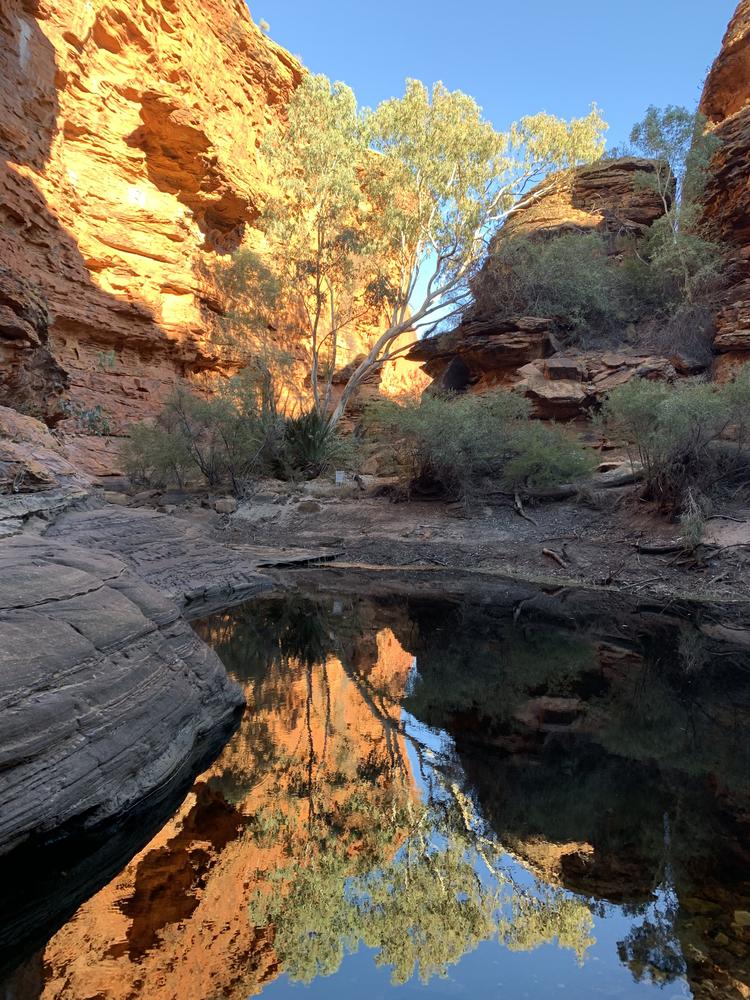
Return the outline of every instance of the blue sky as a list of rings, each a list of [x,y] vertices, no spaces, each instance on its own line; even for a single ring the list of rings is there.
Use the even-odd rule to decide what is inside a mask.
[[[429,83],[439,79],[452,89],[462,89],[475,97],[498,130],[519,117],[542,110],[565,117],[585,115],[592,100],[600,105],[610,126],[609,145],[620,145],[648,105],[682,104],[694,107],[704,78],[717,52],[737,0],[460,0],[311,0],[249,0],[253,19],[269,21],[271,37],[300,57],[311,70],[349,83],[361,103],[371,105],[402,92],[405,77],[415,77]]]

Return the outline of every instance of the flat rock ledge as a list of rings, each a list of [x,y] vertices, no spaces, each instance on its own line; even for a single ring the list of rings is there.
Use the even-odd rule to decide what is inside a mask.
[[[89,550],[109,553],[123,560],[144,581],[170,597],[192,617],[235,603],[271,587],[272,581],[257,570],[269,561],[229,549],[211,537],[202,526],[148,509],[136,509],[107,505],[99,509],[65,513],[57,519],[45,536],[81,546]],[[294,551],[287,558],[294,562]]]
[[[148,584],[118,556],[59,540],[21,535],[0,544],[0,855],[26,842],[37,843],[110,824],[175,780],[183,780],[217,729],[229,727],[243,703],[242,691],[228,677],[218,657],[198,639],[182,616],[176,601]]]

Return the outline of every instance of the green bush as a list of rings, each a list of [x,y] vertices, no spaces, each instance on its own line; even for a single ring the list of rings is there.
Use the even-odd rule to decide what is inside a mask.
[[[605,432],[611,437],[622,439],[631,450],[631,459],[637,458],[643,466],[647,497],[655,500],[664,510],[681,511],[689,498],[710,489],[736,468],[741,458],[750,418],[750,367],[746,367],[734,382],[723,386],[695,381],[682,383],[674,386],[642,379],[634,379],[609,393],[603,404],[600,416]],[[717,443],[730,429],[734,430],[734,444],[722,450]]]
[[[161,422],[156,425],[138,424],[129,428],[130,437],[122,443],[121,455],[125,469],[131,481],[138,484],[149,484],[159,487],[176,485],[182,488],[186,483],[193,465],[191,458],[182,435]]]
[[[558,318],[578,336],[607,333],[622,326],[628,320],[622,273],[611,256],[607,240],[597,233],[571,233],[550,238],[531,236],[503,237],[502,232],[494,241],[486,267],[472,284],[476,303],[473,309],[478,315],[527,315]]]
[[[200,396],[184,388],[177,389],[167,401],[155,423],[134,425],[122,451],[126,470],[132,481],[162,486],[176,485],[181,487],[192,481],[202,481],[213,489],[226,485],[238,496],[243,495],[253,478],[266,475],[282,478],[313,478],[328,470],[335,463],[348,468],[353,465],[352,448],[314,412],[289,417],[278,409],[272,379],[268,371],[262,367],[246,369],[221,386],[217,394],[210,397]]]
[[[592,474],[596,464],[593,458],[568,432],[557,426],[531,421],[527,426],[517,428],[513,439],[514,455],[506,463],[502,479],[506,485],[520,492],[527,488],[541,490],[565,483],[576,482]]]
[[[343,468],[352,468],[355,464],[355,451],[352,441],[341,436],[316,410],[313,409],[299,415],[287,418],[284,423],[283,434],[282,460],[286,468],[287,479],[299,476],[309,479],[315,478],[331,470],[334,465]]]
[[[451,498],[470,500],[481,493],[488,479],[511,490],[533,489],[568,482],[586,473],[590,466],[581,447],[557,428],[529,421],[531,404],[518,394],[496,391],[484,395],[426,396],[419,401],[406,404],[384,401],[370,405],[365,419],[370,428],[387,437],[394,447],[412,491],[437,491]]]

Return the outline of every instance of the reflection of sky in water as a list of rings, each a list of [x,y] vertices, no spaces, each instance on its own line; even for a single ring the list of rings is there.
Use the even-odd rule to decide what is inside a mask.
[[[657,888],[654,902],[632,917],[621,906],[600,903],[594,906],[593,941],[581,964],[573,952],[554,944],[544,944],[529,952],[512,952],[494,940],[482,942],[448,970],[446,978],[434,976],[424,985],[416,975],[405,985],[392,986],[390,968],[376,966],[377,951],[360,944],[356,953],[347,955],[334,976],[317,978],[309,985],[296,984],[283,975],[263,989],[263,997],[302,996],[324,1000],[374,1000],[432,996],[472,1000],[545,1000],[550,997],[569,997],[573,1000],[627,1000],[657,995],[663,1000],[685,1000],[693,995],[684,977],[676,977],[662,986],[647,980],[636,982],[629,969],[618,959],[618,947],[635,926],[667,917],[676,901],[669,885]],[[423,801],[429,794],[432,764],[441,760],[459,777],[461,768],[454,751],[454,741],[446,732],[426,726],[404,710],[400,720],[407,737],[406,745],[411,774]],[[508,854],[501,855],[500,864],[518,888],[536,894],[540,885],[531,872]],[[475,870],[484,884],[493,878],[480,861]],[[415,657],[406,692],[410,694],[417,674]],[[441,834],[433,831],[430,840],[437,849],[445,842]],[[668,827],[664,843],[668,848]]]
[[[197,625],[247,691],[249,707],[237,733],[152,844],[71,919],[45,949],[45,1000],[57,1000],[63,980],[70,1000],[94,995],[121,1000],[212,1000],[253,995],[350,1000],[423,996],[544,1000],[549,997],[682,1000],[690,997],[683,958],[696,948],[717,966],[691,964],[688,976],[701,996],[727,996],[729,974],[744,982],[750,935],[732,919],[736,910],[749,910],[746,860],[749,690],[734,651],[708,655],[701,673],[688,673],[672,648],[685,632],[657,633],[631,617],[623,643],[607,614],[601,627],[518,621],[513,607],[385,600],[315,600],[300,595],[262,600]],[[447,976],[420,983],[413,961],[447,965]],[[380,953],[409,981],[393,987],[391,966],[376,964]],[[338,962],[345,933],[361,943]],[[326,969],[308,987],[291,981],[284,969],[303,979]]]

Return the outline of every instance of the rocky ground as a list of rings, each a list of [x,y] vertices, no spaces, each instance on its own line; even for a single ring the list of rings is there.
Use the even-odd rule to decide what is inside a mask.
[[[680,524],[667,522],[639,500],[634,486],[596,490],[579,498],[529,503],[518,510],[513,497],[496,496],[470,507],[433,501],[396,502],[378,493],[378,484],[337,486],[321,482],[299,485],[265,482],[231,514],[215,512],[210,499],[187,494],[143,495],[134,502],[160,506],[178,519],[202,523],[214,538],[237,553],[249,548],[270,552],[298,549],[314,558],[315,550],[339,570],[348,567],[374,571],[393,570],[403,577],[429,569],[440,577],[455,573],[513,578],[544,583],[605,588],[664,600],[679,596],[726,602],[750,600],[747,578],[750,561],[750,508],[738,502],[724,504],[707,523],[703,545],[692,555],[682,546]],[[234,502],[215,504],[223,510],[233,508]]]

